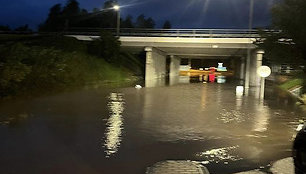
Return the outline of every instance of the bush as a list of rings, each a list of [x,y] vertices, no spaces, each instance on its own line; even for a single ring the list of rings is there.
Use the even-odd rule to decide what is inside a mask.
[[[111,81],[122,80],[129,75],[126,70],[117,68],[106,62],[102,59],[89,55],[82,51],[68,51],[56,49],[56,46],[48,48],[43,46],[36,46],[36,44],[26,44],[18,42],[19,43],[7,44],[0,46],[0,53],[1,57],[0,62],[0,82],[1,96],[13,95],[23,91],[36,90],[51,90],[57,88],[61,88],[73,86],[78,86],[93,82],[106,80]],[[64,49],[70,49],[69,46]]]
[[[21,83],[31,71],[32,67],[24,63],[23,63],[27,57],[28,49],[26,49],[23,45],[18,43],[19,44],[11,45],[10,47],[6,47],[2,46],[0,48],[0,84],[0,96],[4,96],[8,93],[14,93],[18,90]]]

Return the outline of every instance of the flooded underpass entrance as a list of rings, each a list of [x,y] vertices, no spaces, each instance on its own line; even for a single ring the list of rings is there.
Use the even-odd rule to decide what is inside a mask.
[[[143,174],[148,166],[160,161],[169,160],[189,160],[202,162],[213,173],[223,174],[264,167],[272,161],[291,156],[291,149],[293,137],[300,119],[305,119],[305,113],[291,101],[283,98],[281,94],[272,90],[266,92],[266,100],[262,102],[251,95],[240,97],[236,96],[235,89],[238,82],[229,80],[226,84],[212,83],[189,83],[138,89],[133,88],[99,89],[88,89],[31,99],[6,101],[0,104],[0,113],[1,117],[0,134],[1,139],[0,152],[1,173],[123,173]]]

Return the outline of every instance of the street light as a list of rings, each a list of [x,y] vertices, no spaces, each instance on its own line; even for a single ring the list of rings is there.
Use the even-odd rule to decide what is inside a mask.
[[[114,5],[113,8],[116,12],[117,10],[117,27],[116,25],[117,29],[116,27],[116,33],[117,37],[119,37],[120,31],[120,6],[118,5]]]
[[[251,49],[249,48],[248,47],[247,52],[246,66],[245,81],[245,88],[246,90],[247,88],[246,93],[249,91],[247,91],[249,87],[249,83],[250,79],[249,75],[250,63],[251,53]],[[248,27],[249,33],[249,37],[251,37],[251,33],[253,20],[253,16],[254,4],[254,0],[250,0],[249,15],[249,23]]]
[[[257,69],[257,73],[261,78],[260,93],[260,99],[264,99],[264,95],[265,83],[265,78],[269,76],[271,73],[271,69],[267,66],[261,66]]]

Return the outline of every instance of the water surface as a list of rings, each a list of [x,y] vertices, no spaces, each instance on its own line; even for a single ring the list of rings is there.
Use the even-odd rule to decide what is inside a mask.
[[[143,174],[147,167],[161,160],[192,160],[202,162],[213,173],[230,173],[267,166],[271,161],[290,156],[292,142],[299,119],[305,119],[305,113],[289,99],[268,89],[265,101],[261,101],[252,95],[239,97],[235,93],[235,83],[215,84],[194,83],[138,89],[132,88],[104,89],[88,89],[32,99],[8,101],[0,103],[0,135],[1,139],[0,148],[0,157],[1,173],[66,173],[86,173],[91,174],[124,173]]]

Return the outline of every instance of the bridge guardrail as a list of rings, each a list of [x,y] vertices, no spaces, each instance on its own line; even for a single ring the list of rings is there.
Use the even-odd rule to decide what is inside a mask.
[[[207,38],[218,37],[222,38],[229,37],[238,38],[243,37],[241,38],[248,37],[260,37],[258,33],[258,30],[238,29],[152,29],[130,28],[121,28],[120,31],[120,36],[133,36],[154,37],[202,37]],[[101,30],[111,31],[110,32],[116,33],[116,29],[114,28],[109,28],[105,29],[99,28],[72,28],[67,31],[67,32],[71,34],[71,33],[78,34],[88,34],[92,35],[93,34],[98,35]]]
[[[153,37],[186,37],[209,38],[250,38],[248,37],[255,38],[259,38],[260,36],[258,30],[238,29],[154,29],[132,28],[120,28],[120,36],[130,36]],[[116,28],[69,28],[68,30],[60,32],[34,32],[30,33],[18,32],[14,31],[10,32],[4,32],[0,31],[0,34],[41,34],[39,33],[46,34],[54,34],[77,35],[100,35],[101,30],[111,31],[115,36],[116,32]],[[276,30],[262,30],[265,32],[281,32]]]

